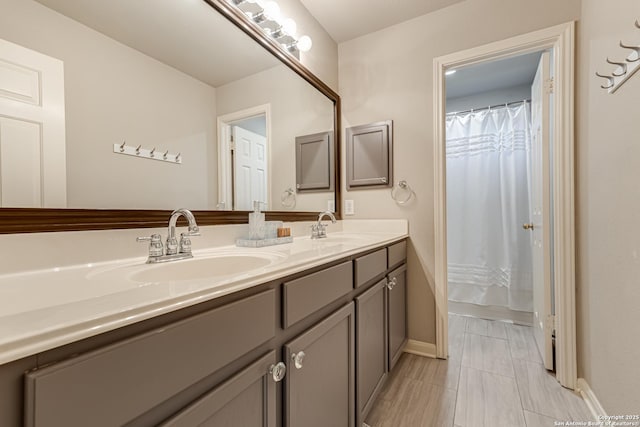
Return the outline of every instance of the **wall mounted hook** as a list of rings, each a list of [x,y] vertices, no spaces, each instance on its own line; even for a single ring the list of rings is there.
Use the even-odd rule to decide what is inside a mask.
[[[601,85],[601,88],[605,89],[609,89],[613,87],[614,85],[615,80],[614,79],[612,76],[603,75],[598,72],[595,72],[596,76],[607,79],[608,80],[608,84],[607,86]]]
[[[179,162],[180,161],[181,153],[178,153],[175,158],[175,162]]]
[[[620,43],[620,47],[627,49],[633,50],[636,54],[636,58],[635,59],[631,59],[627,58],[626,61],[630,63],[640,61],[640,46],[625,45],[621,40]]]
[[[627,63],[621,62],[616,62],[612,61],[608,58],[606,58],[606,62],[612,65],[616,65],[622,69],[621,73],[616,73],[616,71],[613,71],[612,74],[613,76],[618,77],[624,76],[627,72]]]
[[[125,151],[126,139],[120,146],[120,152],[124,152]]]
[[[150,157],[153,157],[151,158],[155,157],[155,155],[156,147],[154,147],[150,152]]]
[[[169,150],[167,150],[163,155],[163,159],[166,160],[168,156]]]
[[[135,150],[135,152],[138,156],[140,153],[141,145],[138,145]]]
[[[639,30],[640,28],[640,21],[638,20],[635,21],[635,25]]]

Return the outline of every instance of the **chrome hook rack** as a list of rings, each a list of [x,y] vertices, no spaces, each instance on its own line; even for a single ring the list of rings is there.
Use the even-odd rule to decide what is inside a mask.
[[[156,155],[159,150],[155,147],[149,149],[143,148],[141,144],[135,146],[126,144],[126,140],[121,143],[113,143],[113,152],[117,154],[121,154],[154,160],[177,164],[181,164],[183,159],[181,153],[171,154],[168,149],[161,155]]]

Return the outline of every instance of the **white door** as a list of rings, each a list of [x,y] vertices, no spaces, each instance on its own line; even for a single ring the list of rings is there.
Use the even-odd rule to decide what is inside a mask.
[[[66,207],[66,172],[64,82],[63,62],[15,44],[0,39],[0,207],[42,207],[55,208]]]
[[[253,210],[253,201],[260,201],[266,204],[267,200],[267,163],[266,138],[262,136],[239,127],[234,126],[232,131],[234,151],[234,180],[233,184],[234,196],[234,210]]]
[[[533,256],[534,336],[546,369],[553,369],[553,359],[552,336],[553,330],[551,300],[552,296],[551,269],[550,176],[550,84],[550,66],[549,53],[545,52],[541,57],[537,72],[532,85],[532,138],[531,169],[532,189],[531,222],[528,229],[532,234]]]

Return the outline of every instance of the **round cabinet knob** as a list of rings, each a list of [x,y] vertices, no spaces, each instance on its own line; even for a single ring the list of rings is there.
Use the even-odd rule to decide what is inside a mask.
[[[293,353],[291,356],[293,362],[296,369],[301,369],[303,366],[304,359],[306,355],[304,351],[300,351],[297,353]]]
[[[286,365],[282,362],[280,362],[274,365],[271,365],[269,372],[272,376],[274,382],[279,382],[283,380],[286,374]]]
[[[534,228],[534,224],[532,223],[527,223],[523,224],[523,229],[528,230],[533,230]]]

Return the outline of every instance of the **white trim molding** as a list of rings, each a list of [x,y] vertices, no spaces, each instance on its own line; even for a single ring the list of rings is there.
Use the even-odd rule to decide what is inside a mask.
[[[554,78],[553,117],[554,122],[552,155],[553,221],[554,227],[553,256],[556,310],[556,378],[564,387],[575,389],[577,379],[575,294],[575,240],[574,173],[574,64],[575,22],[571,22],[440,57],[434,59],[434,191],[436,339],[436,353],[438,358],[446,358],[448,345],[447,332],[447,313],[448,309],[447,292],[447,252],[445,122],[445,105],[446,99],[444,74],[446,70],[511,56],[549,49],[553,51],[553,74]]]
[[[591,388],[588,383],[584,378],[578,378],[576,385],[576,391],[578,391],[582,397],[593,416],[596,421],[600,421],[602,418],[600,417],[605,417],[608,415],[599,401]]]
[[[434,344],[420,341],[409,339],[406,344],[403,350],[403,352],[431,358],[436,358],[436,345]]]

